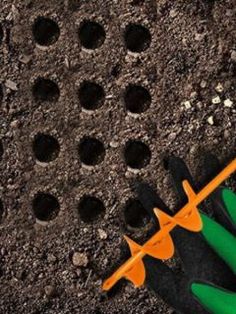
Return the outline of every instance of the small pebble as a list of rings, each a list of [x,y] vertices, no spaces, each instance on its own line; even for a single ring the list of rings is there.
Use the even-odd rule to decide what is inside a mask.
[[[207,82],[203,80],[202,80],[200,84],[201,89],[202,88],[206,88],[207,84]]]
[[[192,91],[194,92],[191,92],[190,97],[192,99],[196,99],[198,95],[196,91]]]
[[[196,41],[200,41],[203,40],[206,35],[204,34],[206,33],[195,33],[195,39]]]
[[[10,123],[11,128],[15,129],[18,128],[18,127],[20,123],[18,120],[15,120]]]
[[[115,141],[111,141],[110,143],[110,147],[115,148],[117,148],[119,145],[119,143]]]
[[[98,229],[98,233],[101,240],[106,240],[107,238],[107,234],[104,230],[100,229]]]
[[[219,84],[215,87],[215,89],[217,92],[222,93],[224,89],[223,85],[221,83],[217,83]]]
[[[232,61],[236,62],[236,50],[233,50],[231,54],[231,59]]]
[[[184,107],[185,105],[185,109],[187,109],[187,110],[191,108],[192,106],[191,107],[191,102],[189,101],[184,101],[186,102],[183,102]]]
[[[19,57],[19,61],[24,64],[28,64],[31,60],[31,57],[27,55],[22,55]]]
[[[10,80],[6,80],[5,85],[5,86],[11,90],[16,91],[18,90],[17,84],[14,82]]]
[[[168,138],[170,141],[174,141],[176,139],[177,135],[177,134],[173,132],[169,134]]]
[[[227,139],[230,137],[230,133],[229,130],[225,130],[224,133],[224,138]]]
[[[213,116],[210,116],[207,120],[207,121],[210,125],[214,125],[214,121]]]
[[[86,254],[84,253],[75,252],[73,255],[72,260],[74,266],[78,267],[82,266],[86,267],[89,261],[88,262],[88,258]]]
[[[111,94],[112,95],[107,95],[106,98],[108,100],[113,99],[113,95]]]
[[[231,107],[233,106],[233,102],[229,99],[226,99],[224,102],[224,107],[232,108]]]
[[[220,104],[221,102],[221,98],[218,96],[217,96],[213,98],[212,101],[213,104]]]
[[[175,18],[178,14],[178,11],[173,9],[171,10],[170,10],[169,14],[171,18]]]

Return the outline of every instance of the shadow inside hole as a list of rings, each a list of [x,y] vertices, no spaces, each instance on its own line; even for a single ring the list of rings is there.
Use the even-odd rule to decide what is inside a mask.
[[[49,46],[55,43],[58,39],[60,35],[60,30],[57,23],[54,21],[48,18],[42,17],[38,17],[35,22],[33,26],[33,35],[36,42],[40,45],[45,46]]]
[[[0,160],[2,160],[3,155],[4,151],[3,144],[1,140],[0,143]]]
[[[122,67],[121,66],[120,64],[115,64],[117,65],[113,66],[110,73],[111,75],[112,76],[116,78],[118,77],[121,72]]]
[[[0,25],[0,44],[2,44],[3,39],[4,35],[3,28],[1,24]]]
[[[105,150],[104,146],[102,142],[94,138],[91,138],[87,137],[83,139],[82,139],[79,145],[79,155],[81,162],[85,164],[85,165],[94,166],[100,163],[104,160],[105,154]]]
[[[116,297],[120,294],[121,294],[126,284],[126,283],[125,279],[121,279],[108,291],[103,291],[100,295],[100,302],[103,302]],[[120,265],[120,260],[118,264],[117,262],[117,266],[118,267],[114,268],[114,272]]]
[[[59,88],[57,84],[51,80],[42,78],[38,78],[35,82],[33,88],[33,95],[35,100],[38,101],[56,101],[59,99],[60,93]]]
[[[79,10],[79,9],[81,5],[81,4],[80,0],[69,0],[68,3],[68,9],[72,11],[76,11]]]
[[[0,223],[2,223],[4,215],[4,208],[2,200],[0,198]]]
[[[126,46],[129,51],[133,52],[137,52],[139,53],[145,50],[150,46],[151,40],[151,35],[149,30],[145,27],[141,25],[137,24],[130,24],[126,27],[124,37]]]
[[[98,24],[97,22],[91,21],[84,21],[81,25],[79,29],[79,38],[82,46],[83,46],[87,49],[92,49],[92,50],[100,47],[104,43],[106,36],[105,31],[102,25]]]
[[[133,0],[131,4],[135,6],[140,6],[144,4],[145,0]]]
[[[101,86],[96,83],[87,81],[84,81],[81,85],[79,89],[79,98],[81,106],[87,110],[94,110],[99,108],[103,105],[105,98],[105,94],[104,90]]]
[[[150,150],[148,146],[142,142],[137,140],[132,140],[128,141],[125,147],[124,155],[126,163],[129,167],[135,169],[139,169],[143,168],[149,164],[151,158],[151,154]]]
[[[105,207],[102,201],[95,197],[86,195],[84,196],[83,196],[79,203],[78,208],[78,212],[80,217],[83,222],[88,223],[94,222],[96,220],[105,213]]]
[[[127,225],[133,228],[141,228],[147,225],[150,221],[150,217],[145,209],[142,205],[140,201],[136,199],[129,199],[125,205],[124,210],[124,215],[125,221]]]
[[[33,144],[33,151],[35,155],[36,158],[41,162],[50,162],[54,160],[58,157],[60,150],[60,146],[58,142],[55,138],[50,135],[42,134],[37,134],[35,138]]]
[[[151,97],[149,91],[145,88],[141,86],[137,85],[129,85],[126,90],[125,93],[124,98],[126,109],[132,113],[136,113],[139,114],[144,112],[150,107],[151,101]]]
[[[59,202],[58,201],[53,195],[39,192],[35,197],[33,201],[33,212],[36,218],[41,221],[49,221],[55,219],[59,212],[60,208]]]

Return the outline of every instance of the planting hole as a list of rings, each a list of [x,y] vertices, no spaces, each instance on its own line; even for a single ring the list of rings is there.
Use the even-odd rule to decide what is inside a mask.
[[[60,208],[59,202],[58,201],[53,195],[39,192],[35,197],[33,201],[33,211],[36,218],[41,221],[49,221],[55,219],[59,212]]]
[[[92,196],[84,196],[80,201],[78,208],[79,215],[82,221],[86,223],[90,223],[94,221],[104,214],[105,210],[105,208],[103,202],[97,198]]]
[[[104,146],[102,142],[94,138],[87,137],[82,139],[79,145],[79,154],[81,162],[85,164],[86,165],[92,166],[96,165],[100,163],[104,160],[105,154],[105,150]]]
[[[36,134],[33,144],[33,151],[35,155],[36,158],[41,162],[50,162],[54,160],[58,157],[60,151],[60,147],[58,142],[55,138],[50,135],[44,134],[38,134],[37,136]]]
[[[84,81],[81,85],[79,91],[79,98],[81,106],[87,110],[95,110],[99,108],[103,105],[105,97],[105,93],[102,87],[96,83],[88,81]]]
[[[82,46],[83,46],[87,49],[95,49],[100,47],[104,43],[106,35],[103,26],[97,23],[98,22],[88,21],[84,21],[81,25],[79,29],[79,38]]]
[[[48,101],[53,102],[51,101],[56,101],[59,99],[60,93],[59,88],[57,84],[51,80],[42,78],[38,78],[35,82],[33,88],[33,95],[36,101]]]
[[[126,46],[129,51],[134,52],[141,52],[145,50],[150,46],[151,40],[151,35],[148,29],[145,27],[141,25],[135,24],[129,24],[126,28],[124,37]]]
[[[55,43],[58,39],[60,35],[60,30],[57,23],[51,19],[42,17],[38,17],[35,22],[33,26],[33,35],[35,40],[39,45],[44,46],[49,46]]]
[[[126,163],[130,168],[136,169],[140,169],[146,166],[147,166],[150,161],[151,157],[151,153],[147,145],[140,141],[136,140],[132,140],[128,141],[125,147],[124,155]]]
[[[132,113],[136,113],[138,114],[143,112],[147,110],[150,106],[151,102],[151,98],[150,94],[147,89],[141,86],[137,85],[129,85],[126,90],[125,93],[124,98],[126,109]]]
[[[145,226],[150,220],[150,218],[147,212],[143,206],[142,206],[141,202],[135,199],[129,199],[125,205],[124,209],[124,213],[125,221],[127,225],[133,228],[141,228]]]

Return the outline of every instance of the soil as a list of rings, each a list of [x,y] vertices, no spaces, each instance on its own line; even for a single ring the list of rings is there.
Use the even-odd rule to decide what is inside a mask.
[[[220,160],[224,160],[235,154],[236,104],[236,0],[145,0],[40,0],[2,0],[0,6],[0,75],[1,90],[0,123],[0,206],[1,217],[0,234],[0,313],[77,313],[81,314],[118,313],[173,313],[172,309],[146,288],[136,289],[131,284],[124,281],[108,294],[101,293],[101,284],[124,259],[128,252],[121,236],[125,233],[141,243],[151,233],[152,225],[137,203],[132,183],[139,178],[155,186],[169,207],[176,204],[168,176],[163,167],[163,157],[171,153],[181,156],[186,160],[197,180],[202,178],[200,153],[207,150],[217,154]],[[138,207],[138,215],[132,213]]]

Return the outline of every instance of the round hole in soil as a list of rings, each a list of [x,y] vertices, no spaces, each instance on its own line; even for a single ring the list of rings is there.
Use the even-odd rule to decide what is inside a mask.
[[[33,95],[35,100],[45,102],[43,101],[48,101],[53,102],[51,101],[56,101],[59,99],[60,93],[58,85],[53,81],[49,79],[42,78],[38,78],[35,82],[33,86]]]
[[[55,219],[59,212],[60,208],[60,206],[58,200],[53,195],[45,193],[40,192],[34,197],[33,204],[33,212],[36,218],[41,221],[49,221]]]
[[[103,105],[105,98],[105,93],[103,87],[102,87],[96,83],[88,81],[84,81],[81,85],[79,89],[79,97],[80,103],[83,108],[87,110],[95,110],[99,108]]]
[[[41,162],[46,162],[44,163],[50,162],[54,160],[58,157],[60,150],[60,146],[58,142],[55,138],[50,135],[40,133],[35,136],[33,144],[33,151],[36,158]]]
[[[104,146],[102,142],[95,138],[88,137],[84,137],[80,142],[78,152],[79,150],[79,156],[82,163],[89,166],[94,166],[100,163],[104,160],[105,154],[105,150]]]
[[[126,27],[124,37],[126,46],[129,51],[139,53],[145,50],[150,46],[151,40],[151,35],[149,30],[145,27],[141,25],[137,24],[130,24]]]
[[[96,220],[105,213],[105,208],[103,202],[99,199],[95,197],[86,195],[84,196],[83,196],[79,203],[78,209],[79,215],[82,221],[86,223],[90,223],[95,221]]]
[[[125,147],[124,155],[126,163],[130,168],[136,169],[140,169],[148,165],[150,161],[151,157],[151,153],[149,148],[147,145],[140,141],[136,140],[132,140],[128,141]]]
[[[2,200],[0,198],[0,224],[2,222],[4,214],[4,208]]]
[[[151,97],[149,91],[145,88],[141,86],[137,85],[129,85],[126,89],[125,93],[124,98],[126,109],[132,113],[134,113],[139,114],[144,112],[150,107],[151,101]]]
[[[60,35],[60,31],[59,27],[57,23],[51,19],[43,17],[38,17],[35,21],[33,27],[33,35],[36,42],[37,43],[42,46],[49,46],[55,43],[58,39]]]
[[[124,213],[125,221],[127,225],[133,228],[141,228],[145,226],[150,220],[150,218],[147,212],[139,200],[133,199],[129,199],[125,205],[124,209]]]
[[[2,160],[3,155],[4,151],[3,144],[1,140],[0,141],[0,160]]]
[[[91,21],[84,21],[81,25],[79,29],[79,38],[82,46],[83,46],[87,49],[91,49],[93,50],[100,47],[104,43],[106,36],[105,31],[102,25],[98,24],[97,22]]]

